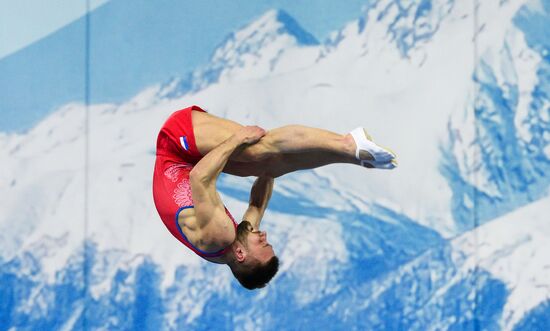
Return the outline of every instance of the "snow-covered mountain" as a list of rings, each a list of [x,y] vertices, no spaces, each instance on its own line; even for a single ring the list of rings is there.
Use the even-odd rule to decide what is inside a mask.
[[[306,31],[287,13],[281,10],[270,10],[256,20],[234,33],[229,34],[213,53],[207,66],[191,73],[182,78],[175,78],[165,83],[167,90],[166,97],[176,98],[191,92],[196,92],[214,83],[234,81],[257,80],[269,75],[291,72],[314,63],[319,54],[319,42],[311,34]]]
[[[550,234],[546,218],[549,210],[548,99],[548,37],[541,32],[550,12],[550,1],[489,1],[476,4],[450,1],[385,1],[368,4],[362,16],[320,44],[285,12],[271,11],[229,36],[214,53],[209,64],[185,76],[150,87],[124,103],[90,105],[69,104],[56,111],[25,135],[0,134],[0,243],[0,327],[20,329],[199,329],[486,330],[536,330],[548,325],[550,287],[545,246]],[[171,237],[158,219],[150,193],[157,131],[171,112],[192,104],[199,104],[215,114],[246,124],[258,124],[268,129],[293,122],[343,132],[364,124],[380,143],[390,146],[399,154],[400,166],[392,172],[372,171],[345,164],[291,174],[279,179],[264,223],[283,265],[270,287],[253,293],[241,291],[226,268],[205,263]],[[225,176],[218,182],[225,203],[237,218],[245,209],[252,180]]]
[[[546,50],[550,45],[550,41],[541,36],[540,30],[533,29],[528,22],[549,21],[548,11],[534,6],[524,6],[514,17],[517,27],[498,32],[503,35],[498,44],[490,37],[493,47],[480,49],[480,58],[473,78],[475,86],[464,110],[455,112],[449,124],[449,138],[442,150],[445,156],[442,163],[443,172],[449,178],[453,192],[453,212],[455,220],[462,228],[470,228],[546,195],[550,180],[550,144],[549,109],[550,97],[548,93],[549,61]],[[489,38],[480,33],[479,38],[483,41]],[[496,21],[503,30],[500,16]],[[486,24],[496,24],[490,21]]]

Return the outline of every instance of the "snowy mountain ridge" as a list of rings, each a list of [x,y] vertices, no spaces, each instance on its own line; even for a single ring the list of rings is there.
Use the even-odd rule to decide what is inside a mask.
[[[186,93],[199,90],[216,83],[260,79],[270,75],[278,73],[282,70],[295,70],[301,67],[313,64],[319,50],[319,43],[313,35],[303,29],[289,14],[282,10],[270,10],[252,22],[235,32],[228,35],[225,39],[214,51],[207,65],[194,71],[183,78],[176,78],[167,83],[167,96],[178,97]]]
[[[451,153],[443,160],[443,172],[449,177],[459,176],[460,180],[454,180],[453,213],[458,224],[467,228],[471,226],[470,218],[474,215],[481,223],[503,214],[546,195],[550,180],[548,175],[550,170],[550,141],[548,133],[548,109],[549,99],[547,95],[537,91],[547,89],[546,77],[548,73],[549,60],[536,51],[534,45],[528,45],[528,40],[538,33],[524,28],[520,24],[519,29],[510,29],[504,34],[502,44],[484,51],[474,76],[475,88],[470,99],[473,103],[454,115],[450,121],[448,145],[442,149]],[[533,14],[522,9],[515,20],[532,19]],[[473,201],[477,201],[477,210],[473,212]]]
[[[489,271],[493,276],[503,281],[510,292],[503,308],[503,314],[500,326],[505,330],[511,330],[527,312],[542,302],[550,301],[550,285],[548,281],[550,277],[550,259],[546,253],[547,242],[550,235],[550,219],[548,214],[542,214],[540,210],[545,210],[550,204],[550,198],[546,197],[529,205],[514,211],[481,227],[476,231],[468,233],[452,241],[455,252],[455,262],[462,266],[463,272],[469,271],[479,268]],[[509,233],[514,233],[514,237],[509,237]]]

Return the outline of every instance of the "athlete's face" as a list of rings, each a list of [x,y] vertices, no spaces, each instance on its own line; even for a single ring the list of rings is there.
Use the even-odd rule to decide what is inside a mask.
[[[268,261],[275,255],[274,251],[271,245],[267,240],[267,233],[254,228],[248,221],[242,221],[237,228],[237,238],[245,247],[247,251],[247,254],[258,260],[260,263],[264,263]]]

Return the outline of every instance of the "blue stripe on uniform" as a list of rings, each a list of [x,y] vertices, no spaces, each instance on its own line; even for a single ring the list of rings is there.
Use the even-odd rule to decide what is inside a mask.
[[[201,253],[203,257],[219,257],[224,250],[224,249],[214,252],[206,252],[199,249],[192,244],[187,238],[183,232],[180,226],[178,221],[180,212],[185,209],[192,208],[194,208],[194,205],[190,205],[192,206],[188,206],[180,207],[177,211],[175,216],[175,220],[176,226],[180,234],[187,243],[188,243],[196,250],[200,253],[199,257]]]
[[[189,146],[187,141],[187,137],[185,136],[180,136],[180,142],[182,146],[185,150],[189,150]]]

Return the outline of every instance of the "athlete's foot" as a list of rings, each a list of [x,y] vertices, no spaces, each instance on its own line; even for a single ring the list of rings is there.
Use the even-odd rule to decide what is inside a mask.
[[[385,169],[390,170],[396,168],[398,164],[396,160],[394,159],[389,162],[381,163],[371,162],[363,160],[360,160],[361,164],[361,166],[368,168]]]
[[[372,139],[364,128],[355,128],[350,134],[355,144],[355,158],[360,161],[360,163],[363,167],[383,169],[392,169],[397,166],[396,155],[391,151],[378,145],[372,141]]]

